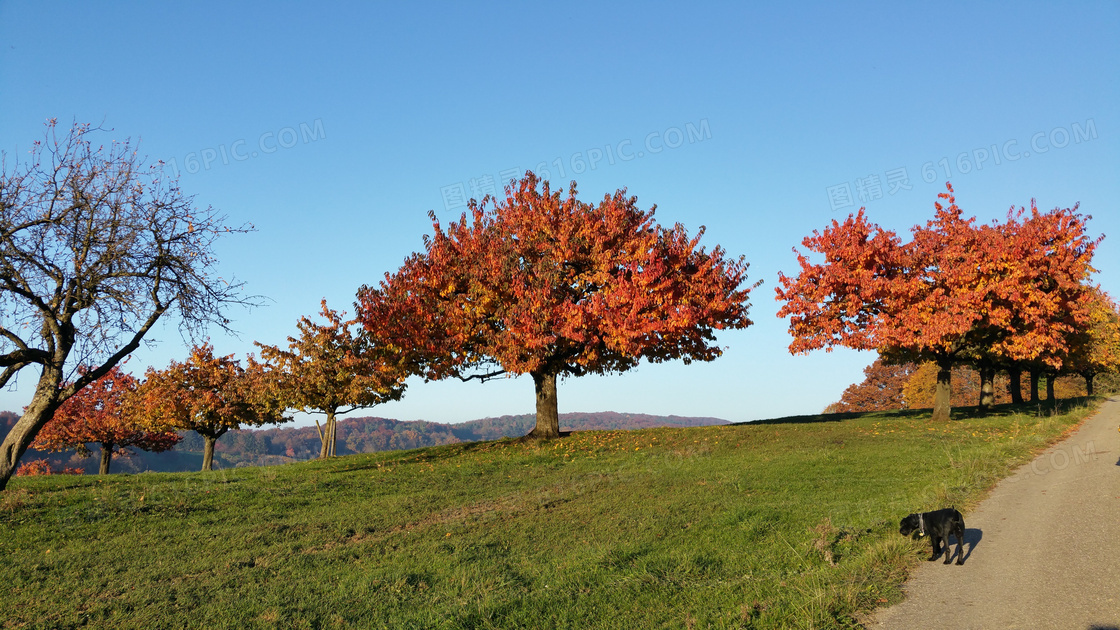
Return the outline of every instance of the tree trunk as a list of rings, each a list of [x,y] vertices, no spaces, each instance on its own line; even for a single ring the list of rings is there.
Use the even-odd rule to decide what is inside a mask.
[[[536,426],[526,437],[551,439],[559,437],[558,406],[557,397],[556,374],[543,374],[533,373],[536,395]]]
[[[1040,374],[1039,370],[1031,368],[1029,372],[1030,380],[1030,402],[1035,403],[1039,402],[1039,382]]]
[[[1055,390],[1054,386],[1055,376],[1053,373],[1048,373],[1046,376],[1046,384],[1047,402],[1055,402]]]
[[[994,385],[995,369],[988,365],[981,365],[978,370],[980,378],[980,394],[978,406],[979,413],[985,413],[994,405],[995,401]]]
[[[951,362],[947,361],[939,361],[935,393],[933,414],[931,419],[935,421],[948,421],[950,418],[951,406]]]
[[[4,490],[9,479],[15,472],[21,458],[42,428],[51,418],[58,405],[58,392],[62,377],[61,371],[50,367],[44,367],[31,402],[26,408],[22,416],[10,430],[0,446],[0,490]]]
[[[337,420],[332,412],[329,417],[329,456],[333,457],[337,455],[336,450],[337,424]]]
[[[205,446],[202,467],[202,471],[211,471],[215,447],[216,442],[219,436],[203,435]]]
[[[1009,387],[1012,404],[1021,404],[1023,400],[1021,388],[1022,386],[1021,381],[1022,371],[1018,368],[1008,368],[1008,374],[1010,383]]]
[[[320,425],[317,419],[315,421],[317,430],[321,441],[321,446],[319,459],[323,459],[327,457],[328,447],[328,438],[323,426]]]
[[[321,428],[316,420],[317,427],[321,441],[320,459],[335,456],[336,452],[335,446],[336,436],[336,409],[325,409],[326,419]]]
[[[111,444],[102,443],[101,448],[99,472],[98,475],[105,475],[109,474],[113,445]]]
[[[1093,385],[1095,373],[1087,372],[1082,374],[1085,379],[1087,395],[1090,396],[1094,396]]]

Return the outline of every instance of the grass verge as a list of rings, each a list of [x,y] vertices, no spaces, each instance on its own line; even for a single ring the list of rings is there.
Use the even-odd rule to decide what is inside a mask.
[[[908,512],[954,505],[967,512],[999,478],[1080,423],[1100,402],[1081,400],[1054,410],[1004,406],[982,419],[958,411],[950,423],[931,424],[927,412],[890,412],[845,416],[813,416],[717,427],[578,433],[546,443],[488,442],[346,457],[328,461],[197,473],[15,478],[0,498],[0,606],[3,628],[817,628],[856,627],[859,613],[898,600],[906,573],[928,553],[928,544],[899,537],[896,522]]]

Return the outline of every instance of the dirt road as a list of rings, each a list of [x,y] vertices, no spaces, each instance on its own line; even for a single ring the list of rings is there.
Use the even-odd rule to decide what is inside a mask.
[[[1003,481],[979,507],[966,515],[965,551],[967,560],[963,566],[926,563],[912,575],[906,586],[906,601],[878,611],[865,626],[871,629],[1024,629],[1120,630],[1120,397],[1111,399],[1071,437],[1053,447]]]

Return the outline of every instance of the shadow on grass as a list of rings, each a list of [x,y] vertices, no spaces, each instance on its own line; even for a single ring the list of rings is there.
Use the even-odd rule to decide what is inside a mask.
[[[902,409],[890,411],[860,412],[849,412],[809,415],[791,416],[779,418],[733,423],[727,426],[762,425],[789,424],[803,424],[837,422],[854,419],[874,416],[886,419],[916,418],[930,415],[930,409]]]
[[[1036,417],[1040,416],[1064,414],[1077,407],[1106,398],[1102,396],[1082,397],[1044,401],[994,405],[982,412],[978,406],[953,407],[951,414],[952,420],[961,420],[993,416],[1017,414]],[[932,409],[927,408],[864,412],[848,412],[792,416],[779,418],[733,423],[726,426],[761,425],[826,423],[869,417],[881,418],[885,420],[927,418],[931,415]]]

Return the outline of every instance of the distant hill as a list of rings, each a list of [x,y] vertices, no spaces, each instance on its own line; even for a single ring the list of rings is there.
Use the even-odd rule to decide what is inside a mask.
[[[462,423],[450,424],[371,417],[343,418],[337,424],[337,451],[339,455],[408,449],[446,444],[525,436],[533,427],[536,419],[532,413],[480,419]],[[271,429],[232,431],[218,440],[215,451],[215,466],[226,467],[272,465],[311,459],[319,454],[320,443],[316,427],[281,427]],[[660,427],[688,427],[729,424],[725,420],[707,417],[661,416],[610,412],[560,414],[560,426],[562,431],[605,430],[627,430]],[[170,472],[198,470],[201,466],[203,439],[194,432],[183,432],[183,440],[174,450],[163,453],[134,452],[131,456],[113,458],[111,472],[138,472],[149,471]],[[73,467],[82,468],[89,474],[97,473],[97,450],[94,446],[94,456],[83,458],[72,452],[56,453],[27,452],[21,460],[47,459],[53,468]],[[5,433],[20,417],[10,412],[0,412],[0,427]]]

